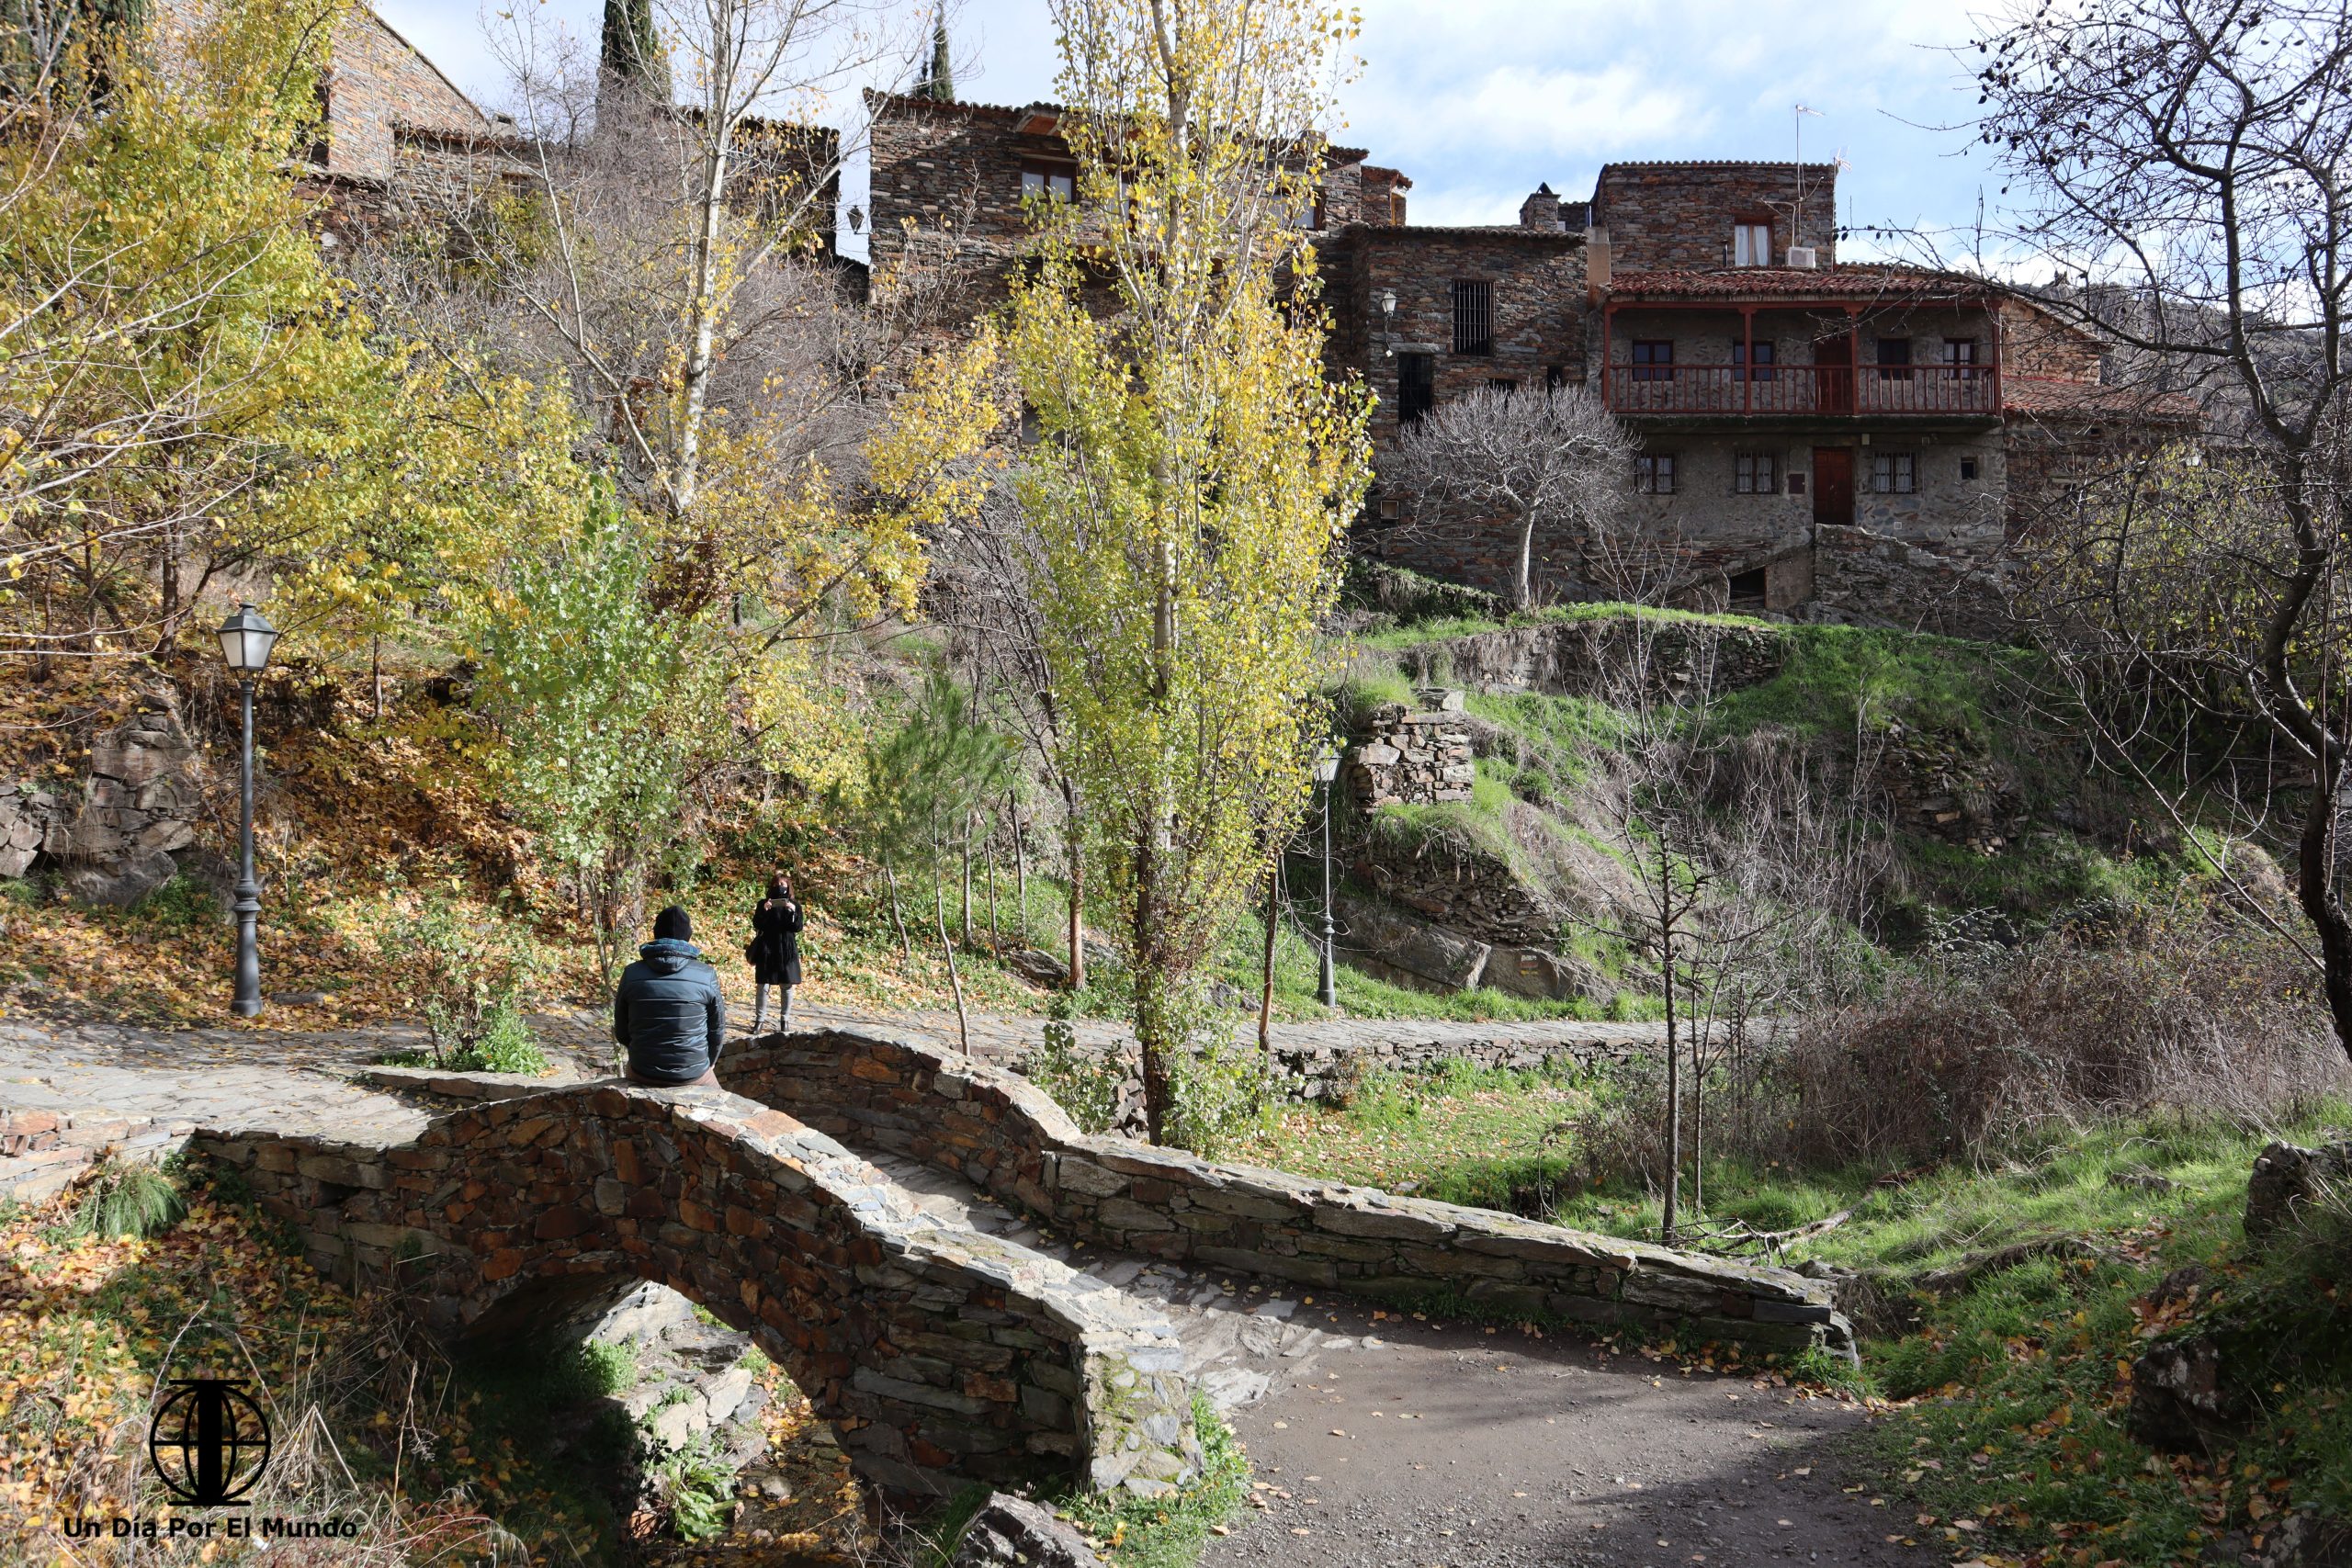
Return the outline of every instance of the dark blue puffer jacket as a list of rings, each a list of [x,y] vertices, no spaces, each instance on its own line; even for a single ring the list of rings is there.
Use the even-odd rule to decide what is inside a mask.
[[[616,992],[614,1036],[628,1051],[631,1073],[650,1084],[684,1084],[701,1077],[718,1059],[724,1033],[724,1006],[718,977],[694,943],[675,939],[659,939],[639,947],[640,959],[625,969]]]

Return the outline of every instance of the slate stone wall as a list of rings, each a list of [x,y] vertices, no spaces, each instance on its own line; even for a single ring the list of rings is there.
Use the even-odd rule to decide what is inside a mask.
[[[1760,1351],[1789,1352],[1817,1343],[1850,1356],[1853,1336],[1822,1284],[1784,1271],[1702,1258],[1480,1211],[1200,1158],[1185,1153],[1081,1133],[1043,1090],[1012,1075],[916,1040],[873,1033],[829,1032],[763,1037],[734,1054],[729,1079],[742,1094],[785,1109],[818,1126],[933,1164],[1087,1242],[1144,1255],[1405,1303],[1457,1293],[1498,1314],[1545,1313],[1597,1324],[1686,1334]]]
[[[717,1089],[659,1090],[602,1082],[471,1106],[435,1121],[409,1145],[379,1147],[263,1134],[196,1134],[189,1146],[242,1169],[265,1208],[296,1226],[311,1262],[345,1282],[394,1277],[414,1292],[427,1323],[446,1334],[500,1338],[651,1280],[682,1292],[760,1343],[827,1418],[861,1476],[890,1492],[947,1494],[968,1483],[1066,1479],[1154,1495],[1194,1473],[1199,1458],[1179,1345],[1164,1320],[1058,1262],[976,1233],[941,1230],[869,1164],[790,1116]]]
[[[1403,657],[1407,675],[1419,685],[1443,681],[1487,693],[1530,692],[1554,695],[1604,696],[1634,667],[1645,670],[1661,694],[1703,680],[1716,694],[1757,685],[1778,675],[1788,659],[1788,635],[1773,626],[1723,625],[1696,620],[1646,619],[1623,614],[1576,620],[1553,621],[1448,639],[1407,649]]]
[[[1371,715],[1363,737],[1346,754],[1345,778],[1360,810],[1395,802],[1426,804],[1470,798],[1476,773],[1469,731],[1463,725],[1463,693],[1432,688],[1416,694],[1425,706],[1412,710],[1400,704],[1384,705]]]
[[[494,129],[479,108],[368,7],[359,6],[347,13],[334,29],[325,83],[325,171],[332,175],[373,182],[388,179],[393,171],[395,127],[416,127],[466,134],[487,134]]]
[[[1835,261],[1835,164],[1808,164],[1803,168],[1803,226],[1792,231],[1801,172],[1788,163],[1699,162],[1606,164],[1600,172],[1591,203],[1590,222],[1610,231],[1615,270],[1719,267],[1729,265],[1733,224],[1744,220],[1770,223],[1776,261],[1791,244],[1814,246],[1824,267]]]

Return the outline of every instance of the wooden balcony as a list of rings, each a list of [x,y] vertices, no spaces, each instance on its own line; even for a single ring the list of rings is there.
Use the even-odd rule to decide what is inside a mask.
[[[1997,366],[1931,365],[1906,367],[1804,365],[1747,366],[1727,364],[1611,364],[1605,372],[1605,399],[1611,412],[1628,416],[1729,417],[1989,418],[1998,415],[2002,406]]]

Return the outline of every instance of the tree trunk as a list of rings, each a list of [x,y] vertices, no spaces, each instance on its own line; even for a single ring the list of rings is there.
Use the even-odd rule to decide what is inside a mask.
[[[1663,1212],[1662,1235],[1667,1246],[1676,1243],[1680,1171],[1679,1048],[1677,1025],[1672,870],[1671,862],[1662,837],[1659,845],[1663,917],[1661,921],[1663,995],[1665,1003],[1668,1165]]]
[[[992,948],[1001,948],[1001,943],[999,909],[997,849],[995,837],[992,831],[985,844],[988,889],[989,927]]]
[[[1535,515],[1532,510],[1521,515],[1515,571],[1515,593],[1517,608],[1524,611],[1532,608],[1532,570],[1533,536],[1535,528]]]
[[[1024,827],[1016,806],[1012,808],[1014,856],[1016,864],[1017,939],[1025,949],[1029,943],[1026,912],[1027,897],[1027,881]]]
[[[948,966],[959,1034],[959,1051],[969,1054],[968,1027],[964,997],[955,949],[944,924],[944,894],[934,875],[934,911],[937,932]]]
[[[2313,928],[2323,964],[2323,987],[2340,1045],[2352,1057],[2352,916],[2347,916],[2334,853],[2344,770],[2341,761],[2331,770],[2323,763],[2314,770],[2314,786],[2299,842],[2297,899]]]
[[[1283,863],[1281,852],[1278,847],[1268,874],[1267,897],[1264,914],[1264,938],[1261,955],[1261,993],[1258,1029],[1258,1036],[1262,1059],[1270,1071],[1272,1066],[1271,1017],[1273,990],[1274,960]]]
[[[891,917],[902,947],[902,956],[910,964],[912,959],[911,945],[908,931],[902,920],[899,888],[894,869],[886,863],[884,868]]]
[[[716,324],[719,310],[719,238],[725,205],[730,127],[720,118],[703,127],[713,140],[703,159],[701,188],[695,192],[699,220],[691,254],[692,274],[689,307],[689,340],[682,378],[679,426],[674,472],[669,488],[673,516],[684,518],[691,513],[698,498],[700,440],[715,360]],[[717,99],[723,116],[729,73],[722,69]]]
[[[963,942],[967,945],[971,944],[973,932],[972,902],[972,846],[973,820],[968,812],[961,835],[959,880],[960,891],[960,923]]]
[[[1069,989],[1073,993],[1084,991],[1087,982],[1083,940],[1084,861],[1075,787],[1067,778],[1062,784],[1067,817]]]
[[[1140,1056],[1140,1073],[1148,1142],[1163,1144],[1172,1099],[1171,1051],[1182,1046],[1172,1004],[1175,976],[1170,974],[1160,948],[1158,915],[1158,857],[1154,842],[1148,838],[1136,845],[1136,906],[1133,919],[1134,1015]]]

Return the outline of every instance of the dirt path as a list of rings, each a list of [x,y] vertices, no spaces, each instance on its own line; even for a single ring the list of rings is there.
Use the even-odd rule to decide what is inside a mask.
[[[1203,1557],[1204,1568],[1279,1563],[1285,1568],[1345,1568],[1386,1563],[1471,1568],[1758,1563],[1919,1564],[1946,1559],[1899,1541],[1910,1520],[1895,1498],[1878,1507],[1840,1463],[1838,1442],[1867,1421],[1856,1407],[1734,1376],[1692,1372],[1574,1342],[1372,1317],[1365,1308],[1317,1299],[1325,1330],[1356,1339],[1333,1341],[1311,1374],[1291,1380],[1229,1417],[1256,1467],[1255,1504]]]

